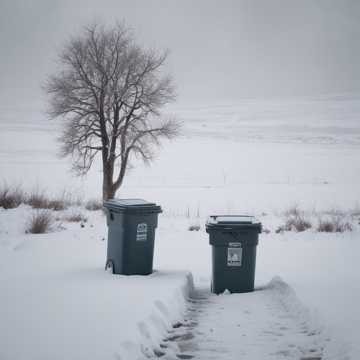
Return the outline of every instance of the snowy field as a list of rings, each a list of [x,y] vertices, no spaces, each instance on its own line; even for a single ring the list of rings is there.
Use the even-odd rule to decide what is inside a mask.
[[[267,211],[282,210],[297,203],[307,208],[353,207],[358,205],[360,189],[356,185],[359,173],[360,126],[358,122],[360,111],[360,97],[345,97],[293,100],[243,101],[236,104],[224,104],[220,106],[175,107],[167,110],[184,122],[182,137],[171,143],[164,144],[155,163],[150,168],[137,164],[129,174],[119,195],[156,199],[168,211],[174,213],[200,209],[202,214],[220,211]],[[65,188],[86,198],[101,197],[101,165],[95,166],[87,178],[78,179],[71,175],[69,161],[56,159],[58,149],[55,142],[58,135],[59,122],[46,120],[38,105],[18,109],[10,106],[1,108],[0,139],[0,162],[2,178],[10,182],[22,183],[27,188],[41,187],[60,194]]]
[[[360,96],[341,96],[331,98],[257,101],[253,100],[215,106],[174,107],[168,110],[184,121],[182,137],[163,146],[153,166],[135,165],[118,196],[142,198],[159,203],[165,212],[159,217],[154,263],[155,273],[148,277],[113,276],[103,271],[106,249],[106,224],[102,212],[81,210],[89,219],[83,226],[60,220],[67,212],[58,212],[58,228],[49,234],[31,235],[24,233],[27,220],[34,210],[24,205],[12,210],[0,210],[0,360],[37,359],[140,359],[145,357],[212,359],[356,359],[360,358],[359,263],[360,165]],[[51,194],[60,194],[64,189],[83,199],[100,198],[100,167],[94,168],[86,178],[78,179],[69,174],[69,161],[56,158],[57,123],[46,121],[37,107],[18,108],[0,108],[0,178],[11,184],[19,184],[28,191],[37,188],[45,189]],[[209,293],[211,258],[210,248],[204,228],[206,217],[213,213],[247,213],[256,215],[270,232],[260,235],[256,274],[256,291],[252,294],[215,296]],[[353,232],[335,233],[319,233],[312,229],[300,233],[275,231],[284,221],[284,211],[297,204],[314,224],[324,212],[342,213],[353,226]],[[189,225],[201,224],[200,232],[188,232]]]

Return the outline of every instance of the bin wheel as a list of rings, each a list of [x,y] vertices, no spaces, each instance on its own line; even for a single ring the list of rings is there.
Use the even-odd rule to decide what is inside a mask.
[[[105,271],[110,272],[108,273],[114,274],[114,265],[112,260],[108,260],[105,266]]]

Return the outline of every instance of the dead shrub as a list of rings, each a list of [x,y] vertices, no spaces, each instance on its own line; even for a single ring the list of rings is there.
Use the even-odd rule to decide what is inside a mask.
[[[24,202],[24,193],[20,186],[12,187],[6,184],[4,184],[0,189],[0,207],[4,208],[5,209],[10,209],[18,207],[20,204]]]
[[[64,191],[59,197],[55,197],[51,198],[43,191],[36,190],[29,194],[26,203],[35,209],[50,209],[56,211],[61,211],[67,209],[71,204],[71,200],[69,194]]]
[[[279,226],[275,232],[280,233],[285,231],[289,231],[302,232],[307,230],[311,228],[312,227],[312,223],[307,219],[303,211],[301,211],[297,205],[295,205],[284,212],[285,217],[286,217],[284,225]]]
[[[353,231],[353,226],[349,221],[348,223],[347,221],[342,223],[341,222],[340,227],[336,228],[338,229],[338,233],[339,232]]]
[[[103,204],[102,201],[95,199],[90,199],[92,200],[88,200],[85,205],[85,208],[90,211],[97,211],[102,209],[103,208]]]
[[[352,231],[353,227],[351,223],[345,220],[343,216],[335,216],[335,215],[329,218],[325,219],[324,219],[320,217],[318,222],[317,231],[320,232],[335,232],[342,233],[346,231]]]
[[[65,199],[53,199],[48,202],[48,207],[46,208],[56,211],[60,211],[64,210],[68,208],[68,204],[66,203]]]
[[[26,202],[29,205],[33,208],[36,209],[48,209],[49,207],[49,203],[50,201],[46,195],[45,192],[41,191],[35,190],[28,195]]]
[[[77,205],[81,204],[81,202],[80,198],[74,199],[71,193],[66,190],[63,190],[61,194],[59,196],[51,198],[48,205],[49,206],[48,208],[53,210],[55,211],[59,211],[66,210],[69,206],[73,205]]]
[[[285,229],[289,231],[293,231],[300,232],[310,229],[312,226],[311,222],[306,219],[303,215],[296,215],[298,216],[293,216],[287,219],[285,225]]]
[[[79,222],[86,223],[88,219],[87,218],[85,215],[79,212],[77,213],[73,213],[66,216],[63,219],[68,222]]]
[[[25,231],[26,233],[37,234],[41,234],[46,233],[52,230],[52,227],[54,223],[54,219],[50,210],[43,210],[39,211],[32,215],[28,223],[27,227]]]
[[[317,229],[318,232],[335,232],[335,224],[329,220],[325,220],[319,219],[319,221]]]

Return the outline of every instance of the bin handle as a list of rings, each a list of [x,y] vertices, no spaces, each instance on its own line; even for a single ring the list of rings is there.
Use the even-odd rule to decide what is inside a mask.
[[[115,271],[114,267],[114,264],[112,260],[107,260],[105,267],[105,271],[111,272],[113,275]]]

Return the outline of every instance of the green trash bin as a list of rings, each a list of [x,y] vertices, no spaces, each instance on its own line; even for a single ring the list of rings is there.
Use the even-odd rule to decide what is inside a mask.
[[[111,271],[115,274],[134,275],[147,275],[152,273],[153,269],[153,260],[155,231],[158,221],[158,214],[162,212],[161,207],[153,203],[140,199],[112,199],[103,203],[107,214],[108,235],[106,269]]]
[[[232,293],[236,293],[249,292],[254,290],[256,255],[256,250],[258,242],[258,234],[261,233],[261,223],[251,216],[218,215],[216,216],[210,216],[206,224],[206,231],[209,235],[209,241],[212,246],[212,275],[211,292],[218,294],[223,292],[227,289]]]

